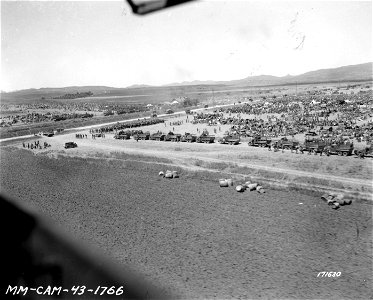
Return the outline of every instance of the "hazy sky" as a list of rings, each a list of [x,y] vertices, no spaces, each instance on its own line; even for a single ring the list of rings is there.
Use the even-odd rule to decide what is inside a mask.
[[[84,1],[69,2],[65,1],[21,2],[15,1],[1,2],[1,89],[7,91],[29,88],[56,87],[79,85],[100,85],[124,87],[134,84],[151,84],[155,85],[192,80],[229,80],[264,74],[280,76],[289,74],[294,75],[317,69],[335,67],[372,61],[372,1],[288,1],[231,1],[198,1],[145,16],[133,15],[127,3],[123,1],[110,2]]]

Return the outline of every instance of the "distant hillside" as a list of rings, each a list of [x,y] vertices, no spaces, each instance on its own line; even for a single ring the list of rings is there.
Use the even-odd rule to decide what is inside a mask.
[[[172,83],[164,85],[161,85],[165,87],[179,86],[183,86],[200,85],[212,85],[221,84],[222,82],[215,81],[209,80],[205,81],[196,80],[192,81],[186,81],[178,83]]]
[[[192,86],[198,89],[202,86],[217,85],[229,87],[230,86],[258,86],[281,85],[300,83],[316,83],[346,81],[356,81],[373,80],[372,69],[373,63],[368,63],[346,66],[337,68],[317,70],[294,76],[288,75],[283,77],[279,77],[268,75],[250,76],[243,79],[227,81],[201,81],[197,80],[193,81],[177,83],[173,83],[161,86],[152,86],[140,84],[132,85],[126,88],[118,88],[103,86],[74,86],[59,88],[28,89],[6,93],[1,91],[1,101],[4,103],[14,103],[32,100],[39,100],[43,98],[50,99],[68,94],[92,92],[94,96],[125,96],[143,94],[163,93],[168,97],[171,90],[175,93],[181,92],[185,92]]]
[[[140,84],[135,84],[133,85],[127,87],[125,87],[129,89],[132,88],[143,88],[154,87],[150,85]]]
[[[94,94],[98,93],[102,93],[106,91],[109,92],[116,88],[101,86],[70,86],[72,87],[52,88],[28,89],[16,91],[6,93],[1,91],[1,100],[5,102],[12,101],[12,100],[19,101],[40,99],[44,97],[48,99],[59,97],[61,97],[67,94],[84,93],[91,91]]]
[[[373,79],[372,70],[372,62],[367,63],[347,66],[330,69],[324,69],[313,71],[298,75],[293,76],[289,75],[281,77],[272,76],[270,75],[250,76],[243,79],[227,81],[195,81],[169,84],[164,86],[170,86],[201,85],[214,85],[219,84],[241,86],[258,86],[275,85],[299,83],[333,82],[342,81],[350,81],[371,80]]]
[[[325,69],[314,71],[309,72],[296,76],[292,80],[308,82],[318,82],[338,81],[361,80],[366,80],[364,79],[371,80],[372,78],[372,63],[367,63],[363,64],[345,66],[341,67],[332,69]]]

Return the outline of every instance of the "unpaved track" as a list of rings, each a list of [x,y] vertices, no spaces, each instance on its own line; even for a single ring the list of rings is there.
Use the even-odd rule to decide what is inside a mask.
[[[208,153],[199,153],[197,156],[191,152],[189,153],[184,153],[176,152],[173,150],[158,149],[159,144],[152,147],[154,149],[147,149],[135,147],[131,149],[129,146],[133,145],[126,145],[127,147],[123,149],[123,147],[118,145],[114,146],[111,145],[97,144],[95,149],[99,149],[103,151],[121,151],[125,153],[132,154],[140,154],[160,157],[172,159],[177,159],[185,162],[186,163],[192,159],[200,159],[204,161],[217,163],[222,162],[226,162],[226,159],[220,159],[211,157]],[[262,165],[246,163],[241,163],[233,158],[230,162],[235,162],[238,166],[265,170],[273,172],[283,173],[296,176],[302,176],[335,181],[340,182],[352,184],[358,184],[370,187],[372,186],[372,182],[367,180],[358,179],[341,177],[329,175],[321,174],[317,174],[308,172],[289,169],[285,169],[276,167],[271,167]],[[203,145],[203,147],[212,147],[212,145],[208,146]],[[228,146],[222,146],[218,145],[219,148]]]
[[[52,144],[52,148],[48,148],[46,151],[54,150],[59,151],[64,150],[63,146],[65,142],[74,141],[78,143],[78,148],[65,150],[66,153],[79,156],[89,155],[98,152],[108,153],[113,152],[161,157],[174,160],[190,167],[197,159],[213,163],[235,163],[237,166],[263,170],[284,174],[296,176],[315,178],[322,180],[330,180],[350,185],[357,185],[372,189],[372,181],[356,178],[331,175],[318,172],[310,172],[266,165],[265,156],[278,157],[279,159],[284,157],[314,159],[316,163],[330,162],[334,160],[336,164],[340,164],[344,160],[357,160],[357,158],[351,157],[340,157],[336,156],[332,157],[320,156],[315,157],[306,155],[286,153],[277,152],[277,153],[270,152],[266,149],[249,147],[244,143],[235,146],[227,145],[222,145],[217,143],[211,144],[180,143],[149,141],[119,140],[115,140],[112,134],[106,134],[106,138],[101,138],[91,139],[91,137],[84,139],[76,139],[75,134],[59,135],[49,138],[42,138]],[[245,161],[241,157],[248,155],[256,156],[257,154],[262,156],[258,162],[252,163]],[[364,163],[371,164],[371,159],[366,159]],[[42,152],[45,150],[37,150]]]

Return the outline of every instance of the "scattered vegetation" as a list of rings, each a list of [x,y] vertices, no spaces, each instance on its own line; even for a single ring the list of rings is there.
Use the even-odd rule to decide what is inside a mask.
[[[53,99],[70,99],[83,98],[91,96],[93,96],[93,93],[90,91],[86,92],[80,92],[82,93],[77,92],[74,94],[68,93],[70,94],[65,94],[61,96],[53,97]]]

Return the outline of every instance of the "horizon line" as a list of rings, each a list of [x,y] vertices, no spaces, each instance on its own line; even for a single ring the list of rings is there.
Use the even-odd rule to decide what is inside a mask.
[[[323,68],[315,70],[311,70],[303,73],[293,75],[289,74],[283,76],[279,76],[267,74],[256,75],[244,77],[239,79],[221,80],[206,79],[206,80],[195,79],[187,81],[175,82],[154,85],[150,84],[143,83],[137,84],[139,83],[132,84],[124,87],[101,85],[75,85],[55,87],[45,87],[33,88],[33,87],[14,90],[9,91],[1,90],[0,93],[12,93],[27,90],[56,89],[71,88],[75,87],[79,88],[84,87],[104,87],[118,89],[137,88],[133,86],[139,86],[140,89],[141,86],[152,87],[166,87],[171,85],[176,86],[181,85],[187,83],[200,82],[204,82],[211,81],[217,84],[222,83],[227,83],[231,81],[242,80],[244,79],[264,76],[269,76],[277,78],[292,77],[299,76],[307,73],[325,70],[332,69],[336,69],[345,67],[361,65],[368,64],[373,64],[373,61],[367,61],[369,62],[355,64],[343,65],[338,67],[328,68]],[[373,74],[371,74],[372,78],[373,80]],[[361,78],[356,80],[362,80]],[[190,84],[193,85],[195,84]]]

